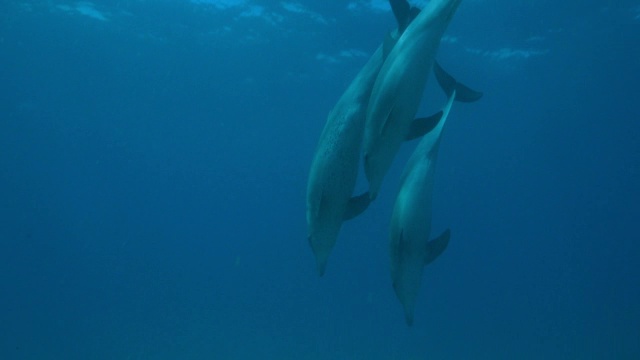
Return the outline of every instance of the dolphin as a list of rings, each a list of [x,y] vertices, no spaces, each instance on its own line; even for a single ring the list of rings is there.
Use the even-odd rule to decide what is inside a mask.
[[[436,63],[434,70],[438,81],[448,95],[448,99],[443,109],[441,118],[433,130],[423,136],[407,163],[402,175],[400,188],[396,198],[392,214],[390,236],[391,277],[394,290],[404,309],[406,323],[411,326],[413,322],[413,317],[416,300],[420,286],[424,266],[435,260],[447,247],[450,237],[450,229],[446,230],[433,240],[428,241],[431,231],[432,209],[432,196],[436,163],[442,131],[454,101],[458,97],[479,99],[483,94],[470,89],[464,85],[457,82]]]
[[[306,201],[306,215],[308,227],[308,240],[316,259],[318,275],[322,276],[325,272],[328,258],[338,236],[342,223],[362,213],[370,204],[370,197],[368,193],[352,197],[357,178],[367,109],[374,82],[384,61],[385,49],[389,48],[389,43],[399,38],[400,29],[393,32],[385,41],[384,45],[380,45],[343,94],[329,114],[314,155],[308,179]],[[410,18],[414,12],[406,0],[390,0],[398,23],[408,25]]]
[[[429,73],[432,68],[441,39],[461,0],[432,0],[414,18],[389,52],[375,82],[367,110],[363,149],[365,173],[369,183],[369,192],[371,199],[375,199],[379,191],[382,181],[403,141],[407,138],[413,120],[419,106]]]

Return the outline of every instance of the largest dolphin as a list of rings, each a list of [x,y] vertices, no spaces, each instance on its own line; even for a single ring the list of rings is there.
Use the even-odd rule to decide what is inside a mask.
[[[479,99],[483,94],[458,83],[436,63],[435,72],[437,80],[449,96],[440,119],[435,128],[423,137],[408,161],[402,174],[400,189],[397,195],[392,214],[390,236],[391,275],[394,290],[404,309],[407,324],[412,325],[415,305],[421,281],[424,266],[436,259],[447,247],[451,232],[446,230],[434,240],[428,241],[431,231],[432,209],[432,196],[436,163],[442,132],[454,100],[465,99]]]
[[[316,259],[318,275],[322,276],[325,272],[328,258],[338,236],[343,221],[355,217],[368,207],[370,200],[369,193],[352,197],[356,183],[367,109],[373,85],[384,62],[384,50],[381,44],[358,74],[330,112],[318,143],[311,166],[308,180],[306,202],[306,215],[308,227],[308,240]],[[400,29],[394,32],[390,38],[396,40],[401,31],[410,21],[411,13],[416,11],[404,0],[390,0],[397,21],[401,24]],[[383,47],[388,49],[389,39]]]
[[[411,124],[417,112],[429,73],[432,68],[441,39],[461,1],[462,0],[431,0],[408,26],[388,55],[379,73],[374,85],[368,107],[363,149],[365,173],[369,182],[369,193],[372,200],[376,197],[384,177],[402,143],[408,135]]]

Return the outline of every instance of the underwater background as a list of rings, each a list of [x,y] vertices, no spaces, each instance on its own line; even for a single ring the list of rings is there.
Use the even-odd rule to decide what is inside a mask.
[[[389,222],[400,173],[416,142],[404,145],[382,187],[380,196],[363,215],[344,224],[323,278],[318,277],[307,237],[305,214],[306,181],[313,154],[328,112],[368,58],[396,23],[385,0],[86,1],[1,1],[0,6],[0,359],[639,359],[640,355],[640,1],[463,0],[443,39],[437,60],[460,81],[486,94],[477,104],[454,104],[443,136],[436,173],[433,234],[452,228],[451,243],[442,256],[425,269],[413,327],[407,327],[389,276]],[[429,115],[442,106],[446,98],[430,78],[419,115]],[[367,190],[362,176],[355,192]]]

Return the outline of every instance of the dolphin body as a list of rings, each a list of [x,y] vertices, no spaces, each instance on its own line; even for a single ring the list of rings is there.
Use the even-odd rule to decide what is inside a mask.
[[[431,131],[422,138],[408,161],[402,174],[400,189],[397,195],[392,214],[390,237],[391,276],[394,290],[404,309],[407,325],[412,325],[415,305],[421,282],[424,266],[435,260],[447,247],[450,237],[450,229],[446,230],[432,241],[428,241],[431,231],[432,209],[432,196],[436,163],[442,131],[454,100],[467,101],[474,101],[480,98],[483,94],[458,83],[436,63],[434,70],[439,83],[448,95],[448,99],[438,123]]]
[[[306,215],[308,227],[308,239],[316,259],[318,275],[322,276],[325,272],[327,261],[331,251],[335,244],[343,221],[351,219],[364,211],[370,203],[370,197],[368,193],[352,197],[357,177],[368,104],[373,86],[384,61],[384,48],[389,48],[389,42],[399,37],[402,28],[409,24],[412,9],[406,0],[390,0],[395,16],[401,26],[387,38],[386,42],[377,49],[346,90],[329,114],[314,155],[308,180],[306,203]]]
[[[406,139],[419,106],[429,73],[432,69],[441,39],[461,1],[462,0],[431,0],[423,10],[412,20],[389,53],[375,81],[366,115],[366,123],[363,146],[365,173],[369,183],[369,193],[372,200],[376,198],[383,179],[402,143]]]

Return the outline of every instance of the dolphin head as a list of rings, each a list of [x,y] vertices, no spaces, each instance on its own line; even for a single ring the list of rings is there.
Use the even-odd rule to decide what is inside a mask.
[[[423,270],[423,262],[419,259],[404,259],[401,263],[393,265],[392,274],[393,286],[395,293],[402,305],[405,316],[405,320],[408,326],[413,325],[414,312],[416,301],[420,287]]]

